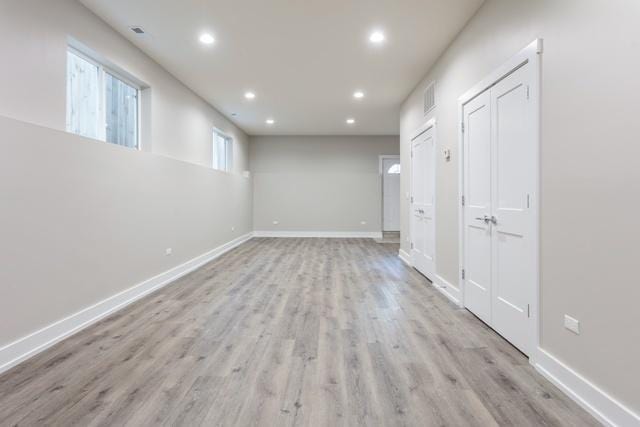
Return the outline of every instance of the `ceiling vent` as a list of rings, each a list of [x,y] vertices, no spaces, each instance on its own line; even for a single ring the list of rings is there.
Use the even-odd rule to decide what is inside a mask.
[[[136,26],[132,27],[129,28],[135,33],[141,35],[141,34],[145,34],[145,32],[143,28]]]
[[[424,113],[425,115],[432,111],[435,107],[435,82],[432,82],[426,89],[424,93]]]

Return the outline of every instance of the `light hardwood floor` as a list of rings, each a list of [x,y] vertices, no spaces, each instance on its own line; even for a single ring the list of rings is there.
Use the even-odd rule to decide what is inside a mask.
[[[370,239],[254,239],[187,276],[59,344],[0,376],[0,425],[119,425],[205,425],[422,426],[596,426],[596,421],[532,369],[526,358],[472,315],[453,306],[418,273],[404,265],[397,257],[398,244],[379,244]]]

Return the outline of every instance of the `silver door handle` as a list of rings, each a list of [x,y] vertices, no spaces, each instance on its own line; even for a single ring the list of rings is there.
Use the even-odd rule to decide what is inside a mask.
[[[490,221],[491,221],[493,225],[497,225],[497,218],[495,216],[491,216]]]
[[[474,219],[478,220],[483,221],[486,223],[488,223],[492,220],[486,215],[483,216],[485,217],[477,217]]]

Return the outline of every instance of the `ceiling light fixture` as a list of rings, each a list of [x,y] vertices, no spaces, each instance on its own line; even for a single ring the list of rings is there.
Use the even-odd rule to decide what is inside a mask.
[[[211,34],[207,33],[202,33],[199,38],[200,42],[204,44],[209,45],[213,44],[215,41],[215,39]]]
[[[346,121],[346,123],[352,125],[350,124],[355,124],[355,119],[351,118],[348,118]]]
[[[364,93],[361,91],[356,91],[353,95],[354,98],[358,99],[362,99],[364,97]]]
[[[385,34],[380,31],[374,31],[370,36],[369,38],[370,42],[377,44],[378,44],[382,43],[385,39]]]
[[[275,120],[270,118],[271,119],[268,119],[264,122],[268,125],[273,125],[275,122]]]
[[[245,98],[250,100],[255,99],[256,96],[255,93],[251,92],[246,92],[244,96],[245,96]]]

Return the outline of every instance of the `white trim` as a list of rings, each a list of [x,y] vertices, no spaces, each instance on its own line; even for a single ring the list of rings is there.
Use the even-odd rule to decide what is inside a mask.
[[[184,263],[84,309],[0,348],[0,373],[5,371],[30,358],[68,337],[93,324],[148,294],[169,284],[252,238],[252,233],[248,233]]]
[[[541,79],[541,62],[540,57],[543,51],[543,44],[542,39],[536,39],[468,91],[458,99],[458,150],[459,154],[458,175],[458,211],[459,267],[460,301],[464,307],[464,298],[465,282],[461,273],[464,268],[464,214],[461,201],[464,196],[464,133],[462,127],[464,116],[464,105],[524,65],[529,63],[533,68],[530,95],[530,101],[536,105],[533,120],[537,123],[535,139],[537,143],[537,155],[535,159],[537,175],[536,180],[536,187],[533,195],[536,224],[536,228],[533,239],[535,247],[535,297],[531,304],[531,310],[533,329],[533,342],[528,345],[530,352],[529,356],[531,360],[536,359],[536,353],[540,345],[540,263],[540,174],[540,150],[541,144],[540,137]]]
[[[587,411],[606,426],[640,426],[640,415],[635,413],[559,360],[543,349],[538,347],[536,360],[531,362],[540,373]]]
[[[384,230],[384,173],[383,164],[385,159],[397,159],[400,164],[400,154],[397,155],[379,155],[379,173],[381,197],[381,202],[380,209],[381,219],[380,223],[382,232],[388,231],[391,232],[396,232],[400,230]]]
[[[435,273],[432,283],[434,287],[444,295],[452,302],[457,306],[462,307],[461,291],[443,278],[443,277]]]
[[[253,236],[256,237],[292,238],[367,238],[382,239],[382,232],[364,232],[352,231],[348,232],[330,231],[254,231]]]
[[[425,122],[423,125],[416,129],[414,131],[411,135],[410,140],[411,141],[412,141],[425,132],[431,128],[436,126],[436,118],[434,117]]]
[[[412,260],[411,255],[402,249],[400,249],[398,255],[401,260],[410,267],[413,267],[413,263]]]

